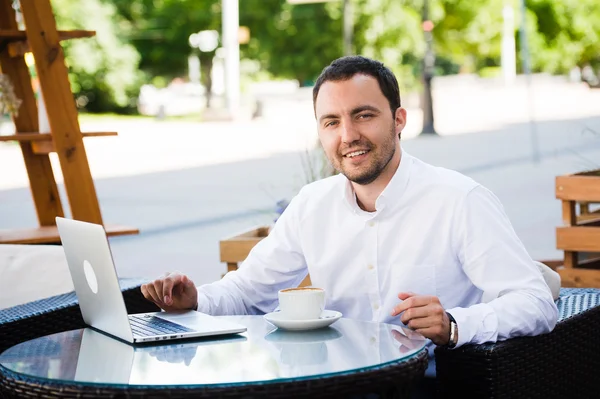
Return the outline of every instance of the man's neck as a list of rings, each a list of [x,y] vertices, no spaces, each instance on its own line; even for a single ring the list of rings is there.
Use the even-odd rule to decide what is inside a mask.
[[[401,161],[402,155],[400,147],[398,147],[395,154],[379,177],[374,181],[367,185],[360,185],[353,182],[351,183],[356,196],[358,206],[365,211],[370,212],[376,212],[376,203],[377,199],[390,182],[397,170]]]

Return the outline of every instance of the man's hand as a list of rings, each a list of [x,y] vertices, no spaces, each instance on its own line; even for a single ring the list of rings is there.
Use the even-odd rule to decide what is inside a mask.
[[[422,296],[409,292],[402,292],[397,297],[404,302],[394,307],[392,312],[392,316],[396,316],[402,313],[401,321],[411,329],[416,331],[428,338],[437,345],[445,345],[449,342],[450,330],[450,323],[447,315],[438,298],[434,296]]]
[[[193,282],[186,276],[177,272],[172,273],[167,273],[162,277],[151,283],[145,284],[141,286],[141,291],[145,298],[153,302],[166,311],[197,309],[198,297],[197,290]]]

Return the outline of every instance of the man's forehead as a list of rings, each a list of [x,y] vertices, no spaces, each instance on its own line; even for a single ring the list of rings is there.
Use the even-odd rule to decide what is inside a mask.
[[[362,74],[358,74],[349,79],[337,81],[326,81],[321,86],[315,102],[315,110],[318,116],[325,113],[349,111],[357,107],[367,105],[376,106],[380,103],[387,101],[380,89],[377,80],[371,76]]]

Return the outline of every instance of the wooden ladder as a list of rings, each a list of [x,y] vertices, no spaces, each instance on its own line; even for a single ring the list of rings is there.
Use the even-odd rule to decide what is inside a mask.
[[[63,208],[49,157],[50,152],[57,154],[73,219],[99,224],[104,224],[82,137],[99,136],[115,136],[116,132],[98,132],[82,133],[78,121],[78,113],[70,87],[61,40],[90,37],[95,35],[95,31],[57,31],[55,18],[49,0],[20,0],[21,10],[25,25],[25,31],[19,30],[11,0],[0,0],[0,72],[8,76],[14,86],[15,94],[22,102],[17,117],[13,116],[16,134],[8,136],[0,136],[0,141],[17,141],[21,148],[39,224],[36,228],[12,230],[0,230],[0,244],[6,243],[19,244],[60,243],[55,221],[55,216],[64,216]],[[27,64],[24,57],[28,51],[33,54],[51,133],[40,133],[38,123],[38,109]],[[115,225],[104,225],[109,236],[140,233],[137,228]]]

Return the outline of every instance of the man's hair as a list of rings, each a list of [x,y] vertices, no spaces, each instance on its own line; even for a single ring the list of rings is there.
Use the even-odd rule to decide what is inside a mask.
[[[316,107],[316,101],[321,85],[328,81],[342,81],[350,79],[357,74],[361,74],[371,76],[376,79],[382,92],[388,101],[393,115],[395,115],[396,109],[401,106],[401,102],[398,82],[393,73],[381,62],[361,56],[345,56],[335,60],[328,66],[324,68],[317,80],[313,89],[313,107]]]

